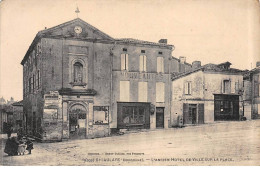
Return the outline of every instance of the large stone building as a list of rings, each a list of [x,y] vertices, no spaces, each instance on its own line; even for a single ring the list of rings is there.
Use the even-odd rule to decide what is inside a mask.
[[[243,115],[243,110],[242,105],[243,101],[242,97],[243,85],[243,75],[244,71],[238,70],[239,69],[230,68],[231,63],[227,62],[218,65],[214,64],[207,64],[203,66],[200,66],[200,62],[194,62],[194,69],[187,72],[178,74],[172,77],[172,100],[171,107],[172,105],[171,121],[171,125],[174,126],[194,124],[212,123],[212,122],[220,120],[239,120]]]
[[[40,31],[34,39],[22,61],[24,90],[23,101],[26,120],[27,132],[44,140],[59,140],[71,138],[90,138],[107,136],[114,130],[132,128],[147,128],[154,129],[158,127],[165,128],[169,128],[170,113],[171,73],[182,72],[190,69],[192,65],[185,63],[185,56],[178,59],[172,57],[173,46],[167,44],[167,39],[162,39],[157,43],[132,39],[115,39],[104,33],[82,20],[78,18],[54,27]]]
[[[244,89],[245,87],[243,100],[244,102],[244,116],[248,119],[256,119],[260,118],[260,89],[260,62],[257,62],[256,66],[257,67],[247,72],[244,76]]]

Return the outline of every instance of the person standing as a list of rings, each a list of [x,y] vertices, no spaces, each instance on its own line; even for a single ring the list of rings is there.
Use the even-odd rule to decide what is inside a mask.
[[[9,138],[10,138],[13,131],[12,124],[8,123],[7,126],[6,131],[8,139]]]
[[[33,143],[27,136],[26,140],[27,138],[26,145],[27,145],[26,150],[28,150],[29,154],[31,154],[31,150],[35,148],[33,148]]]

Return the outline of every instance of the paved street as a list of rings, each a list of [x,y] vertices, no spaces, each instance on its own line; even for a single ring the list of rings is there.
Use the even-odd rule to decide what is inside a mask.
[[[199,126],[191,126],[183,128],[169,129],[160,129],[151,131],[129,133],[122,135],[95,139],[73,140],[55,143],[35,143],[34,149],[31,155],[17,156],[11,156],[3,155],[3,165],[260,165],[260,119],[253,121],[227,122],[220,122],[212,124],[207,124]],[[0,151],[3,152],[3,144]]]

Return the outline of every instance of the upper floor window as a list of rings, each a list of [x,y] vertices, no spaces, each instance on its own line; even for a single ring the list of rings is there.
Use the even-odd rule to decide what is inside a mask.
[[[164,62],[163,57],[157,57],[157,72],[159,73],[163,73],[164,71]]]
[[[39,89],[40,87],[40,70],[37,71],[36,80],[36,88]]]
[[[76,62],[76,64],[75,62],[73,66],[74,72],[74,82],[77,83],[82,83],[83,81],[83,66],[80,62]]]
[[[35,92],[35,81],[36,83],[35,75],[33,75],[33,87],[32,92]]]
[[[140,72],[143,72],[144,71],[145,73],[146,69],[146,57],[147,59],[146,55],[140,55],[139,64],[139,68]]]
[[[185,96],[186,95],[191,95],[191,82],[185,82],[184,89]]]
[[[121,54],[121,70],[128,70],[128,54]]]
[[[230,80],[224,80],[223,83],[223,93],[230,93],[231,92],[230,87],[231,89],[231,85]]]
[[[165,84],[162,82],[156,82],[156,102],[165,102]]]

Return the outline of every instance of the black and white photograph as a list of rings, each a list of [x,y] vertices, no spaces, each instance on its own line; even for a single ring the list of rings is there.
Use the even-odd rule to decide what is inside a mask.
[[[260,166],[260,5],[259,0],[89,0],[1,0],[0,4],[0,148],[0,166]]]

